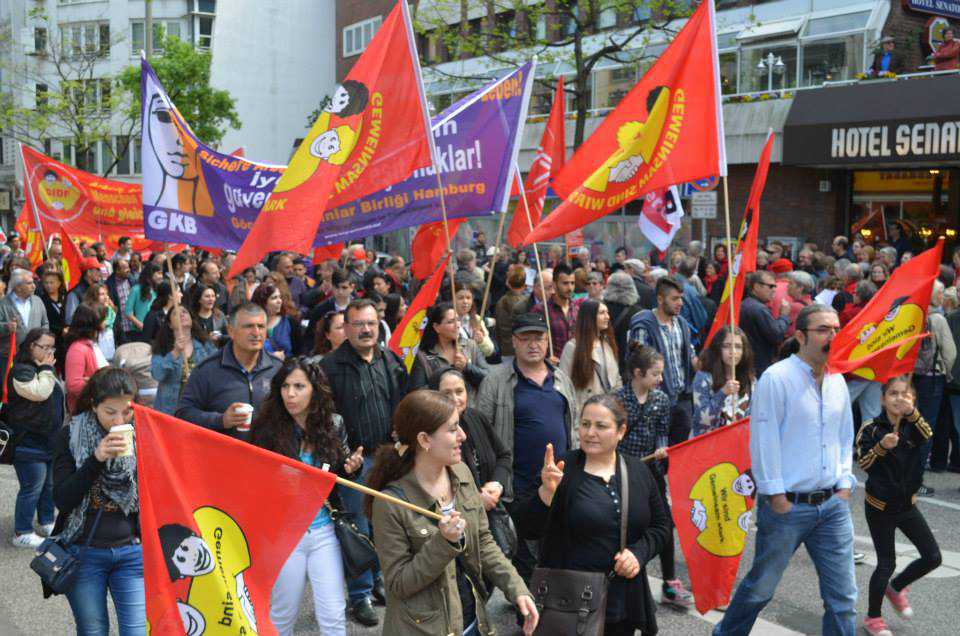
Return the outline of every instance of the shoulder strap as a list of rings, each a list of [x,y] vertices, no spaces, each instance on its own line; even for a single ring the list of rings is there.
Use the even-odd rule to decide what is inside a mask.
[[[629,505],[629,493],[628,476],[626,463],[622,455],[618,455],[621,477],[620,491],[621,497],[620,541],[620,550],[625,549],[626,545],[627,528]]]

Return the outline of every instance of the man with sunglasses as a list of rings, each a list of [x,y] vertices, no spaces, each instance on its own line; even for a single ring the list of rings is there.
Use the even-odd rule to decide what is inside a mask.
[[[854,573],[853,528],[848,500],[857,480],[852,473],[853,421],[849,395],[842,375],[827,372],[826,364],[832,342],[839,330],[839,318],[833,309],[815,302],[799,311],[793,344],[799,351],[770,367],[759,380],[751,402],[750,443],[751,466],[759,495],[757,506],[757,542],[752,568],[739,586],[722,622],[714,629],[714,636],[748,635],[761,610],[769,603],[794,552],[804,544],[820,578],[820,590],[825,610],[820,633],[827,635],[855,634],[857,589]]]
[[[786,299],[782,299],[778,319],[774,317],[768,305],[774,295],[776,284],[773,274],[767,271],[756,271],[748,274],[746,281],[747,296],[742,301],[740,311],[740,327],[747,335],[754,353],[754,370],[757,378],[774,362],[778,350],[790,325],[790,305]]]

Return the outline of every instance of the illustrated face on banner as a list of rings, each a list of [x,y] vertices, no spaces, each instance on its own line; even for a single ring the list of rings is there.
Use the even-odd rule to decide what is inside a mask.
[[[207,633],[257,634],[257,627],[253,604],[242,574],[251,566],[248,543],[242,529],[228,514],[216,508],[206,506],[197,509],[192,515],[201,535],[181,524],[167,524],[157,530],[171,582],[189,578],[189,590],[176,601],[185,633],[192,636]],[[227,629],[214,630],[214,626]]]
[[[175,179],[191,179],[196,177],[193,158],[187,154],[179,128],[176,124],[173,112],[163,101],[160,95],[154,94],[151,99],[149,107],[148,136],[151,148],[164,174]]]
[[[749,525],[750,513],[747,498],[753,496],[755,485],[749,471],[741,473],[733,463],[725,462],[705,470],[691,488],[689,498],[691,502],[690,520],[700,532],[696,542],[709,553],[723,557],[742,554]]]
[[[403,359],[408,371],[411,370],[417,354],[423,333],[428,321],[426,314],[426,309],[421,309],[417,313],[407,324],[400,339],[400,347],[403,355]]]
[[[657,87],[648,97],[649,117],[643,121],[627,121],[619,127],[616,137],[619,148],[584,183],[584,187],[597,192],[606,192],[609,183],[625,183],[636,175],[641,165],[652,162],[667,117],[670,98],[670,90],[664,87]]]
[[[39,211],[42,216],[50,220],[60,222],[68,222],[74,219],[84,211],[86,204],[80,204],[82,193],[79,185],[73,182],[68,175],[45,165],[37,165],[35,175],[42,173],[41,179],[35,179]]]
[[[894,301],[881,323],[869,323],[863,326],[858,336],[859,344],[850,352],[849,359],[857,359],[876,352],[892,344],[903,337],[919,334],[924,330],[925,316],[923,309],[918,305],[909,301],[909,297],[904,296]],[[919,341],[915,339],[908,339],[899,346],[896,353],[897,359],[902,360]],[[851,372],[870,381],[877,377],[877,370],[868,366],[864,366]]]

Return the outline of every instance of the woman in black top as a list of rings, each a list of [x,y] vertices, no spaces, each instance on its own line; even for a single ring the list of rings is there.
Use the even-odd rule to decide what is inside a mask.
[[[870,634],[882,634],[887,628],[880,613],[885,596],[900,615],[908,618],[914,614],[907,597],[907,586],[940,566],[942,559],[937,542],[916,502],[923,475],[923,446],[932,436],[931,428],[915,408],[916,392],[907,375],[889,379],[882,387],[882,412],[877,418],[864,424],[858,433],[856,444],[858,464],[868,475],[865,490],[865,515],[877,555],[877,565],[870,579],[868,611],[864,621],[864,629]],[[895,534],[898,528],[917,548],[919,556],[891,581],[896,565]]]
[[[194,319],[206,333],[209,340],[218,346],[222,345],[227,335],[227,318],[216,305],[217,299],[216,289],[211,286],[201,283],[196,283],[190,290],[191,302],[190,311]]]
[[[54,476],[53,497],[59,512],[54,531],[79,560],[75,583],[67,594],[79,634],[108,634],[109,621],[105,592],[108,588],[114,601],[121,636],[146,635],[146,619],[135,448],[130,448],[124,435],[110,429],[132,422],[132,405],[137,389],[134,378],[121,369],[106,367],[94,373],[79,397],[76,417],[56,434],[53,461]],[[45,588],[45,596],[53,592]]]
[[[61,426],[66,411],[65,392],[55,372],[54,335],[47,329],[37,328],[30,331],[19,348],[7,384],[8,402],[5,407],[5,418],[12,430],[16,441],[13,462],[20,487],[16,500],[13,545],[34,548],[52,533],[54,517],[52,455],[52,438]],[[36,512],[39,534],[34,531],[33,521]]]
[[[579,428],[581,449],[568,452],[561,461],[555,463],[552,446],[547,446],[539,487],[519,508],[518,530],[522,538],[542,541],[538,564],[543,567],[594,572],[612,572],[616,575],[609,583],[604,635],[633,634],[636,629],[643,634],[657,634],[655,607],[644,565],[661,550],[671,529],[653,476],[641,460],[618,452],[617,447],[626,432],[627,416],[621,404],[609,394],[589,398],[583,408]],[[621,481],[628,478],[629,498],[625,549],[620,550]],[[627,475],[620,474],[619,457],[625,460]]]
[[[55,355],[57,362],[57,371],[62,377],[63,373],[63,365],[66,355],[66,349],[64,340],[66,324],[65,320],[66,286],[62,272],[55,269],[49,268],[42,273],[42,289],[39,295],[44,305],[47,315],[50,329],[54,334],[56,341]]]
[[[467,436],[463,444],[463,461],[469,468],[475,479],[484,507],[488,512],[497,505],[503,490],[503,485],[511,476],[512,462],[510,453],[492,427],[486,416],[468,405],[466,382],[462,372],[454,368],[446,368],[430,378],[430,388],[439,391],[453,400],[460,415],[460,424]]]

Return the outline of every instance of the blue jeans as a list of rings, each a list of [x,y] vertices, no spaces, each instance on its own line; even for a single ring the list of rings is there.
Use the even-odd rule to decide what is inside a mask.
[[[784,515],[772,511],[768,496],[762,496],[757,505],[757,534],[756,551],[751,569],[739,586],[722,620],[713,631],[714,636],[748,636],[760,612],[772,598],[787,565],[801,543],[805,545],[818,573],[821,597],[825,606],[821,634],[852,636],[856,631],[856,605],[858,593],[854,573],[853,550],[853,526],[848,502],[835,495],[821,505],[796,504]]]
[[[54,522],[55,509],[52,494],[53,487],[52,462],[46,459],[49,454],[30,448],[15,448],[13,463],[20,487],[16,498],[14,531],[17,535],[33,532],[33,520],[36,513],[39,525],[48,525]]]
[[[945,375],[913,375],[913,381],[917,394],[917,400],[916,407],[920,414],[935,433],[938,424],[939,416],[944,399],[946,380]],[[923,471],[929,459],[933,444],[933,436],[922,447],[923,462],[921,466]]]
[[[80,562],[74,586],[67,595],[76,623],[78,636],[107,636],[109,632],[109,621],[106,597],[108,588],[115,607],[120,636],[146,636],[146,616],[142,553],[141,545],[137,544],[116,548],[105,548],[83,547],[75,545],[70,549],[79,556]]]
[[[363,494],[356,490],[348,488],[339,488],[338,493],[342,506],[348,511],[355,514],[355,521],[360,531],[372,537],[369,522],[364,512],[363,505]],[[374,577],[380,577],[379,564],[372,569],[368,570],[358,577],[348,581],[348,593],[350,606],[370,597],[374,582]],[[373,465],[373,456],[366,456],[363,461],[363,465],[360,477],[355,481],[363,485]]]
[[[858,378],[849,378],[847,381],[847,386],[850,397],[851,404],[859,402],[861,417],[863,423],[876,418],[881,414],[881,383]]]

